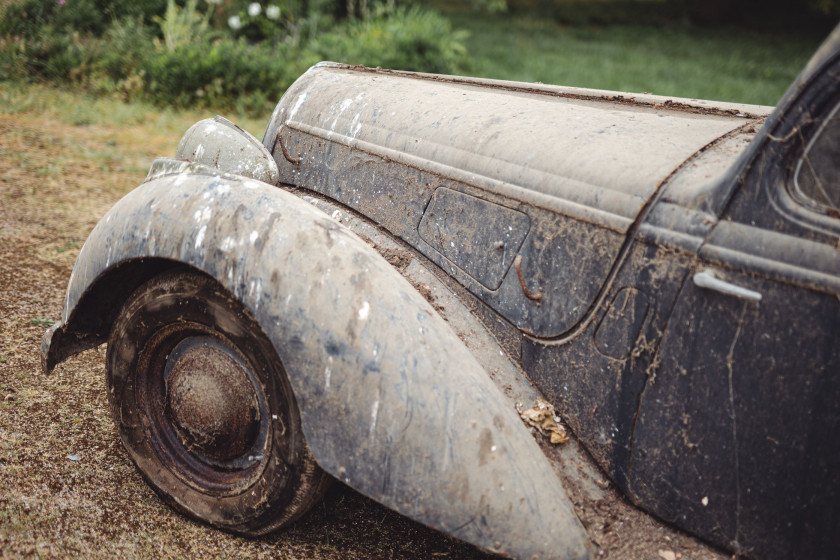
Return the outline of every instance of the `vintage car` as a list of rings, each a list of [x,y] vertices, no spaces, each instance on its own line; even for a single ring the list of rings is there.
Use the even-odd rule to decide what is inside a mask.
[[[493,552],[517,558],[585,558],[597,555],[557,474],[557,456],[523,420],[528,409],[550,411],[539,423],[563,440],[560,417],[581,449],[638,508],[737,555],[767,559],[840,557],[840,190],[836,179],[840,148],[840,31],[834,31],[775,108],[323,64],[312,67],[283,95],[260,142],[222,118],[204,120],[185,133],[174,159],[157,159],[146,180],[105,214],[84,245],[70,279],[62,321],[45,334],[42,351],[46,371],[73,354],[107,341],[107,384],[113,415],[125,448],[147,480],[166,501],[195,518],[236,533],[258,536],[296,519],[318,500],[332,477],[408,517]]]

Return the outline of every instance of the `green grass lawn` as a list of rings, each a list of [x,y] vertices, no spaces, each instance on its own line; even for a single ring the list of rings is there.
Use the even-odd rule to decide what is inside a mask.
[[[462,11],[448,13],[455,27],[471,31],[468,47],[475,60],[473,74],[483,77],[574,86],[748,103],[775,105],[823,39],[818,35],[770,34],[735,29],[709,29],[687,26],[618,25],[604,26],[562,26],[550,20],[504,15],[491,16]]]

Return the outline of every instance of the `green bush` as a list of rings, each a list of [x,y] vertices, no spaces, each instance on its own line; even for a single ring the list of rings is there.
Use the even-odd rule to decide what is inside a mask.
[[[196,42],[181,45],[172,51],[160,50],[153,56],[147,58],[140,67],[147,85],[147,94],[154,102],[183,107],[212,107],[229,106],[239,100],[240,107],[250,112],[270,110],[282,93],[301,72],[314,61],[313,57],[284,43],[273,45],[252,45],[241,39],[224,38],[216,41]]]
[[[142,65],[154,52],[152,32],[139,21],[130,18],[114,23],[101,38],[77,33],[58,32],[50,26],[43,26],[35,36],[0,39],[0,72],[7,79],[38,80],[57,83],[71,83],[84,89],[102,93],[120,92],[124,94],[133,93],[124,87],[124,81],[134,76],[132,89],[134,93],[142,91],[143,87],[136,87],[136,75]]]
[[[312,46],[321,58],[353,64],[404,70],[449,74],[458,74],[468,72],[471,62],[465,43],[468,34],[463,31],[453,31],[450,21],[436,12],[416,7],[398,7],[391,12],[381,11],[371,19],[349,21],[317,39]]]
[[[110,0],[67,0],[63,3],[59,0],[13,0],[0,7],[0,36],[13,36],[32,37],[38,35],[41,29],[47,26],[57,31],[86,32],[98,35],[104,32],[109,22],[129,17],[150,22],[154,16],[162,15],[166,7],[167,0],[135,0],[128,2],[114,2]]]
[[[292,8],[285,5],[269,4],[264,10],[262,4],[252,2],[260,9],[252,15],[249,11],[251,6],[245,5],[229,19],[227,23],[234,35],[255,43],[266,41],[281,41],[289,34],[289,30],[295,24],[296,16]]]
[[[245,0],[224,0],[223,4],[201,0],[147,0],[131,3],[114,3],[103,0],[14,0],[0,8],[0,72],[3,79],[39,80],[67,84],[95,93],[113,94],[181,107],[232,108],[248,113],[269,112],[284,90],[310,65],[322,59],[410,70],[462,74],[471,63],[464,44],[466,33],[453,31],[448,20],[429,9],[393,7],[394,3],[369,0],[370,18],[334,20],[343,4],[337,0],[269,0],[258,9]],[[238,14],[235,27],[225,20],[229,14]]]
[[[114,20],[118,20],[127,17],[135,19],[139,19],[147,23],[152,21],[153,17],[163,15],[167,5],[167,0],[136,0],[116,2],[112,0],[96,0],[97,5],[103,14]]]
[[[37,35],[39,30],[51,22],[53,12],[56,6],[56,2],[46,2],[42,0],[23,0],[16,2],[12,2],[0,8],[0,37],[22,37],[27,38]]]
[[[168,0],[166,10],[163,16],[153,16],[153,21],[159,26],[166,49],[172,52],[177,47],[190,42],[200,42],[208,37],[209,21],[212,14],[212,5],[208,5],[211,9],[202,14],[198,7],[198,0],[187,0],[182,8],[173,0]]]
[[[78,36],[55,32],[47,25],[37,36],[26,38],[17,37],[3,40],[0,46],[0,71],[8,78],[24,78],[35,77],[59,82],[77,79],[78,69],[82,67],[87,60],[86,53]]]
[[[83,33],[100,34],[105,30],[106,21],[100,8],[94,0],[68,0],[62,5],[57,5],[53,10],[51,23],[56,29]],[[44,2],[55,4],[55,0],[51,2]]]
[[[108,29],[104,36],[104,42],[107,48],[101,49],[100,55],[95,65],[95,70],[101,74],[117,81],[125,78],[139,70],[144,62],[153,54],[155,49],[153,41],[154,31],[139,19],[126,18],[117,21]]]

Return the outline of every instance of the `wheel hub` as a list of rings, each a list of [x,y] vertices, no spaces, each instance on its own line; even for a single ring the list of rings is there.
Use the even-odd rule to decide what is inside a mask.
[[[233,357],[223,350],[210,346],[199,346],[188,349],[175,358],[166,381],[167,412],[184,447],[214,461],[229,461],[241,456],[253,447],[260,430],[260,407],[255,388],[247,372]]]

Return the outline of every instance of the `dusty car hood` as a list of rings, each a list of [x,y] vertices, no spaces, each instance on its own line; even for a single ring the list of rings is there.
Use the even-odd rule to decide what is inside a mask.
[[[332,141],[376,152],[392,152],[407,160],[424,161],[535,193],[546,195],[633,220],[663,179],[693,154],[716,139],[770,113],[766,107],[679,100],[647,95],[631,96],[610,92],[527,84],[394,72],[320,63],[299,79],[285,95],[272,122],[276,129],[267,131],[266,142],[273,138],[278,124]]]

